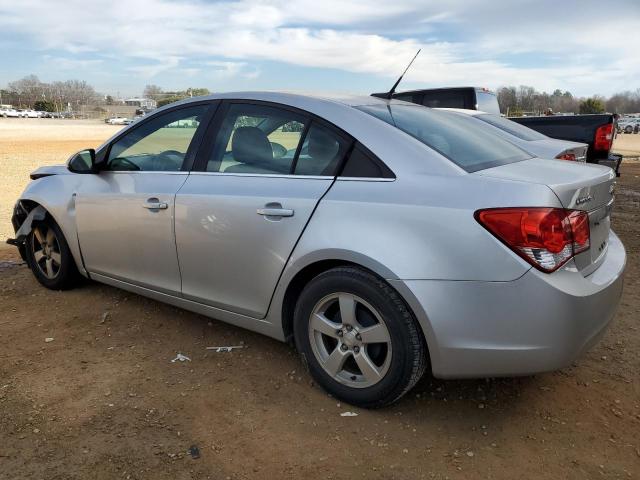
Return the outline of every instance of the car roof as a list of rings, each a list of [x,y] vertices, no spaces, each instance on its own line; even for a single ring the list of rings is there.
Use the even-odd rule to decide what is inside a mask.
[[[175,105],[179,103],[188,103],[192,101],[197,101],[222,99],[231,100],[253,100],[271,102],[294,106],[303,103],[308,103],[310,107],[324,103],[340,104],[345,106],[352,107],[371,105],[387,105],[391,104],[414,105],[414,104],[400,100],[393,99],[391,100],[366,95],[331,93],[306,93],[279,91],[241,91],[237,92],[232,92],[220,93],[199,97],[195,97],[183,100],[169,105]]]

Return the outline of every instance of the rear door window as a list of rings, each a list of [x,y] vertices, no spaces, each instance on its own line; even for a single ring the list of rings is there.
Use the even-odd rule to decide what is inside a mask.
[[[269,105],[255,104],[232,103],[225,114],[220,127],[206,168],[208,172],[281,175],[334,176],[341,164],[351,145],[351,139],[326,125],[321,121],[289,109]]]
[[[306,125],[309,121],[308,118],[291,111],[270,106],[234,103],[229,106],[217,135],[214,146],[206,168],[210,172],[260,174],[290,174]]]
[[[520,161],[531,158],[530,154],[499,136],[493,129],[472,118],[451,112],[435,110],[418,106],[394,104],[355,107],[384,121],[410,135],[447,158],[468,172],[472,172],[492,167]]]

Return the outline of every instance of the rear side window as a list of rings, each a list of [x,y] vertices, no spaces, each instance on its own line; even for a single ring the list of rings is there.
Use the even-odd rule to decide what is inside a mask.
[[[320,124],[316,121],[313,121],[306,135],[299,154],[294,162],[293,173],[297,175],[326,176],[334,176],[337,169],[345,155],[349,147],[349,142],[328,128]]]
[[[544,135],[534,130],[505,118],[498,115],[488,114],[480,114],[473,117],[502,130],[523,140],[528,141],[542,140],[548,138]]]
[[[394,174],[385,164],[359,144],[356,144],[340,175],[342,177],[377,178],[395,178]]]
[[[531,155],[500,137],[493,129],[471,118],[450,112],[438,111],[424,107],[395,104],[363,106],[357,108],[394,126],[435,150],[468,172],[472,172],[492,167],[516,162],[531,158]]]

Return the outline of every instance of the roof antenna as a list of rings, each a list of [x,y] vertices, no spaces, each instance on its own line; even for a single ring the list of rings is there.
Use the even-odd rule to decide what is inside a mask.
[[[419,49],[404,71],[389,91],[385,93],[375,93],[371,95],[373,96],[387,99],[391,100],[394,93],[397,87],[402,80],[404,76],[415,60],[421,51],[421,49]]]

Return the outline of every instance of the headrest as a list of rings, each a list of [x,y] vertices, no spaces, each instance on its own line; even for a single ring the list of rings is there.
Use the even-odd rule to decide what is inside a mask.
[[[246,126],[237,128],[233,134],[232,143],[231,147],[234,159],[239,162],[252,165],[269,165],[273,159],[273,154],[271,145],[265,133],[257,127]]]

